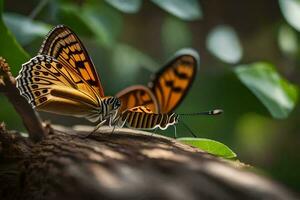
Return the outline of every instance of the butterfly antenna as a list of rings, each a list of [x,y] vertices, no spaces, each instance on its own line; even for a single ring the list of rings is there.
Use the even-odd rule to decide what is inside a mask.
[[[197,138],[197,137],[193,132],[187,125],[183,120],[181,120],[179,121],[183,123],[182,124],[189,132],[193,137]]]
[[[202,115],[219,115],[223,113],[223,110],[219,109],[215,109],[213,110],[205,111],[201,112],[191,113],[186,113],[178,114],[181,116],[187,116]]]

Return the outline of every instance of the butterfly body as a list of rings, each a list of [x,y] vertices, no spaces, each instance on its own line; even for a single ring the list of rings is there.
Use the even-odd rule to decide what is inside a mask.
[[[122,127],[124,126],[135,129],[149,130],[153,130],[157,128],[164,130],[173,125],[177,123],[178,123],[178,118],[179,116],[175,113],[164,114],[160,113],[154,113],[149,109],[143,106],[138,106],[140,107],[135,107],[131,109],[124,111],[118,121],[118,126]]]

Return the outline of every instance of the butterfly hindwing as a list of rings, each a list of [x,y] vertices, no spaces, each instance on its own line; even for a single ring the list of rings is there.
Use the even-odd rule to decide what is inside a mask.
[[[150,89],[144,86],[140,85],[135,85],[137,86],[132,86],[125,89],[120,92],[116,95],[120,100],[122,102],[119,111],[121,112],[128,109],[138,106],[144,106],[151,110],[153,112],[158,112],[158,105],[154,96]]]
[[[48,35],[44,41],[39,52],[40,55],[48,55],[56,59],[64,65],[75,70],[78,74],[80,76],[95,90],[99,97],[104,97],[104,92],[99,78],[94,65],[87,52],[77,35],[73,32],[67,27],[63,25],[59,25],[54,28]]]
[[[182,101],[189,90],[195,78],[195,76],[199,67],[199,55],[194,50],[188,49],[184,49],[176,53],[175,58],[171,59],[159,72],[155,74],[154,79],[148,85],[155,97],[159,105],[159,113],[168,113],[173,111],[180,103]]]
[[[196,51],[189,49],[183,49],[175,54],[175,57],[168,62],[159,72],[155,74],[154,79],[148,83],[148,87],[144,86],[132,86],[125,89],[118,93],[117,96],[121,101],[122,103],[121,111],[135,107],[140,106],[145,106],[153,112],[156,113],[169,113],[173,111],[180,103],[182,101],[189,90],[195,78],[195,76],[199,67],[199,56]]]
[[[52,57],[44,55],[38,55],[23,65],[18,77],[16,78],[17,82],[17,87],[20,91],[21,95],[25,97],[32,106],[39,110],[51,112],[66,115],[70,115],[82,117],[86,117],[92,120],[90,117],[96,112],[99,106],[99,102],[93,89],[75,72],[71,70]]]

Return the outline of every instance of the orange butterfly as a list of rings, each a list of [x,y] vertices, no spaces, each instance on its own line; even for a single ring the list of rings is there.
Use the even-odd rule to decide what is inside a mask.
[[[184,49],[179,51],[175,54],[174,58],[169,61],[159,72],[155,74],[153,80],[148,83],[148,87],[141,85],[136,86],[132,86],[123,90],[116,95],[121,101],[122,103],[120,110],[121,111],[137,106],[146,106],[154,112],[159,113],[168,113],[174,111],[183,99],[189,90],[195,78],[197,72],[199,68],[200,61],[197,52],[191,49]]]
[[[68,28],[62,25],[58,25],[48,35],[42,45],[39,54],[23,65],[18,77],[16,78],[17,82],[16,86],[20,90],[20,94],[24,96],[32,106],[38,110],[55,113],[63,115],[69,115],[79,117],[84,117],[93,122],[99,122],[103,123],[114,118],[120,105],[119,98],[104,96],[104,92],[99,78],[95,69],[95,67],[78,37]]]
[[[152,130],[156,128],[165,129],[169,126],[177,123],[179,116],[173,112],[183,99],[189,90],[195,78],[195,76],[199,68],[199,55],[193,49],[184,49],[177,52],[174,58],[169,61],[159,72],[155,74],[154,79],[148,83],[148,87],[140,85],[130,87],[123,90],[116,95],[121,101],[121,106],[119,110],[120,116],[114,121],[119,126],[123,126],[125,125],[132,128],[141,129],[148,129]]]

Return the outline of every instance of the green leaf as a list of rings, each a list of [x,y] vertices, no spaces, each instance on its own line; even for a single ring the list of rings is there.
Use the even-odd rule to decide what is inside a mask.
[[[169,55],[173,53],[179,49],[191,46],[192,42],[192,35],[186,23],[174,17],[166,17],[163,24],[162,29],[162,40],[163,46],[165,49],[165,55]]]
[[[215,56],[224,62],[233,64],[239,62],[242,57],[242,48],[237,35],[233,28],[223,25],[221,25],[216,27],[210,32],[206,41],[206,45],[209,51]]]
[[[297,88],[286,80],[282,78],[271,64],[260,62],[248,65],[244,65],[238,66],[235,70],[236,74],[242,83],[252,91],[255,95],[266,107],[274,118],[286,118],[296,105],[298,94]]]
[[[192,21],[193,20],[197,20],[201,18],[202,18],[202,13],[200,5],[198,1],[199,0],[152,0],[152,2],[156,4],[163,9],[173,15],[181,19],[186,20]]]
[[[141,7],[142,1],[143,0],[106,0],[106,2],[110,4],[112,6],[121,11],[125,13],[135,13],[139,11]]]
[[[237,155],[227,146],[217,141],[211,140],[212,139],[198,138],[179,138],[178,140],[184,143],[198,148],[216,156],[222,157],[223,158],[232,159],[237,157]]]
[[[0,9],[1,7],[0,14],[0,56],[4,57],[6,59],[10,66],[13,74],[16,75],[20,68],[22,64],[28,60],[29,56],[18,43],[14,37],[6,27],[3,21],[2,16],[3,0],[0,0]]]
[[[13,74],[16,75],[20,68],[22,64],[28,60],[29,56],[18,43],[14,37],[6,27],[4,23],[2,18],[3,0],[0,0],[0,56],[6,59],[10,66]],[[16,114],[16,113],[10,103],[1,94],[0,99],[0,121],[5,121],[8,125],[8,126],[12,128],[17,129],[22,126],[22,123],[20,119]]]
[[[0,121],[3,122],[7,125],[8,129],[20,130],[24,130],[23,124],[21,119],[20,116],[21,115],[18,115],[14,108],[7,98],[2,94],[0,94]]]
[[[299,22],[300,16],[300,1],[298,0],[279,0],[279,4],[281,11],[282,12],[284,17],[289,24],[297,30],[300,31],[300,20]]]
[[[122,19],[119,13],[114,9],[105,4],[93,5],[95,4],[85,4],[84,6],[80,7],[73,4],[64,4],[59,8],[61,8],[60,13],[60,18],[63,23],[71,27],[74,31],[78,33],[89,37],[93,37],[98,42],[105,47],[112,47],[115,43],[116,37],[120,34],[121,30],[122,23]]]
[[[51,27],[50,25],[40,22],[34,21],[27,17],[18,14],[10,13],[5,13],[3,16],[5,24],[6,24],[9,29],[13,32],[16,37],[18,42],[19,42],[23,45],[27,45],[31,43],[34,39],[39,38],[43,38],[50,31]]]

